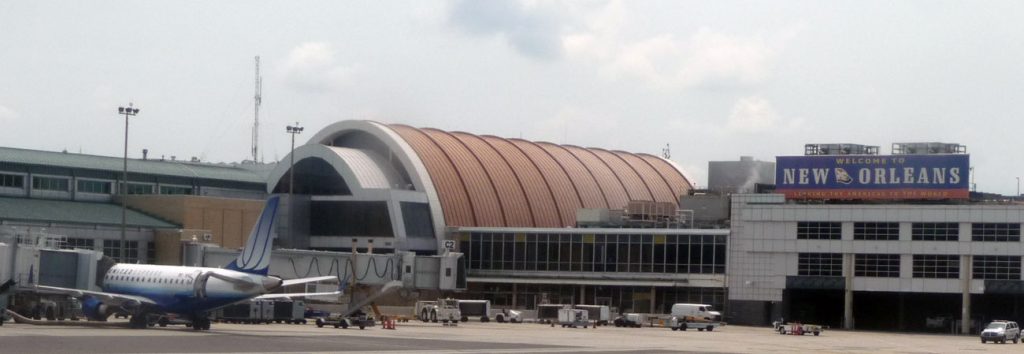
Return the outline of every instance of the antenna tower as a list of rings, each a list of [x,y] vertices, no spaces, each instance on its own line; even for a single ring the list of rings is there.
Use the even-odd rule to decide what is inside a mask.
[[[665,147],[665,148],[662,149],[662,157],[665,159],[671,159],[670,144],[667,143]]]
[[[252,131],[252,144],[251,148],[252,156],[253,163],[259,163],[258,154],[259,124],[259,111],[262,99],[262,79],[260,75],[260,56],[255,56],[255,84],[254,107],[254,123]]]

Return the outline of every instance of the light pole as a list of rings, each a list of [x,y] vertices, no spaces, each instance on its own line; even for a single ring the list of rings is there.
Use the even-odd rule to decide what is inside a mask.
[[[128,181],[127,174],[128,128],[129,117],[137,115],[140,109],[133,107],[133,103],[129,103],[128,107],[118,107],[118,115],[125,115],[125,141],[124,148],[123,171],[123,178],[122,185],[118,192],[120,194],[122,210],[122,216],[121,235],[119,251],[119,261],[123,262],[127,259],[126,254],[126,194]]]
[[[288,220],[289,238],[290,242],[294,245],[294,232],[292,232],[294,225],[294,202],[293,198],[294,186],[294,150],[295,136],[303,131],[304,128],[299,126],[299,122],[296,122],[294,126],[288,125],[285,130],[291,135],[290,166],[289,171],[289,194],[288,198],[289,214]]]
[[[1016,197],[1018,198],[1021,196],[1020,191],[1020,181],[1021,177],[1016,177],[1017,183],[1017,192]]]
[[[286,128],[287,133],[291,134],[290,168],[289,171],[289,200],[291,203],[291,195],[293,194],[294,186],[294,151],[295,135],[301,133],[304,128],[299,126],[297,121],[294,126],[289,125]]]

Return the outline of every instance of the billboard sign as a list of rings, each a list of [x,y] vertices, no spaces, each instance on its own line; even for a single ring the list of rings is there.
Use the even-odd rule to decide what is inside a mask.
[[[844,155],[822,156],[777,156],[776,177],[776,191],[785,194],[787,199],[846,199],[850,200],[873,199],[967,199],[969,195],[969,154],[943,154],[939,155]]]

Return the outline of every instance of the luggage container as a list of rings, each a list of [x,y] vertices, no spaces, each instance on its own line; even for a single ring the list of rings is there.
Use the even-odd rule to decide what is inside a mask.
[[[588,310],[576,309],[566,306],[566,307],[558,311],[558,323],[564,328],[577,328],[579,327],[588,328],[589,326]]]
[[[458,300],[458,306],[461,316],[461,321],[466,323],[469,319],[469,317],[479,317],[481,322],[485,323],[491,321],[489,316],[491,308],[490,300]]]
[[[601,305],[587,305],[582,304],[578,305],[575,305],[574,308],[588,311],[588,316],[591,321],[595,321],[596,325],[600,325],[604,326],[609,324],[611,321],[611,312],[609,306]]]

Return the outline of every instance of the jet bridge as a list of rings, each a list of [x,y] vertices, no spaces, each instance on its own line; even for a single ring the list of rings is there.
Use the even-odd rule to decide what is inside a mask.
[[[274,249],[268,274],[287,279],[335,275],[345,289],[346,295],[332,302],[347,304],[347,310],[341,311],[341,317],[351,315],[379,298],[397,291],[404,297],[421,290],[442,291],[464,291],[466,287],[466,272],[463,254],[451,252],[433,256],[424,256],[409,252],[383,254],[315,251],[306,250]],[[205,246],[200,244],[187,244],[185,253],[186,265],[220,267],[233,261],[240,251]]]
[[[411,252],[401,252],[385,254],[315,251],[307,250],[274,249],[268,274],[287,279],[335,275],[340,281],[355,285],[382,286],[391,281],[401,281],[403,290],[424,290],[461,291],[466,289],[466,271],[462,253],[449,252],[441,255],[427,256],[417,255]],[[199,251],[202,255],[194,258],[197,265],[208,267],[222,267],[235,259],[240,251],[211,247],[202,247]]]

